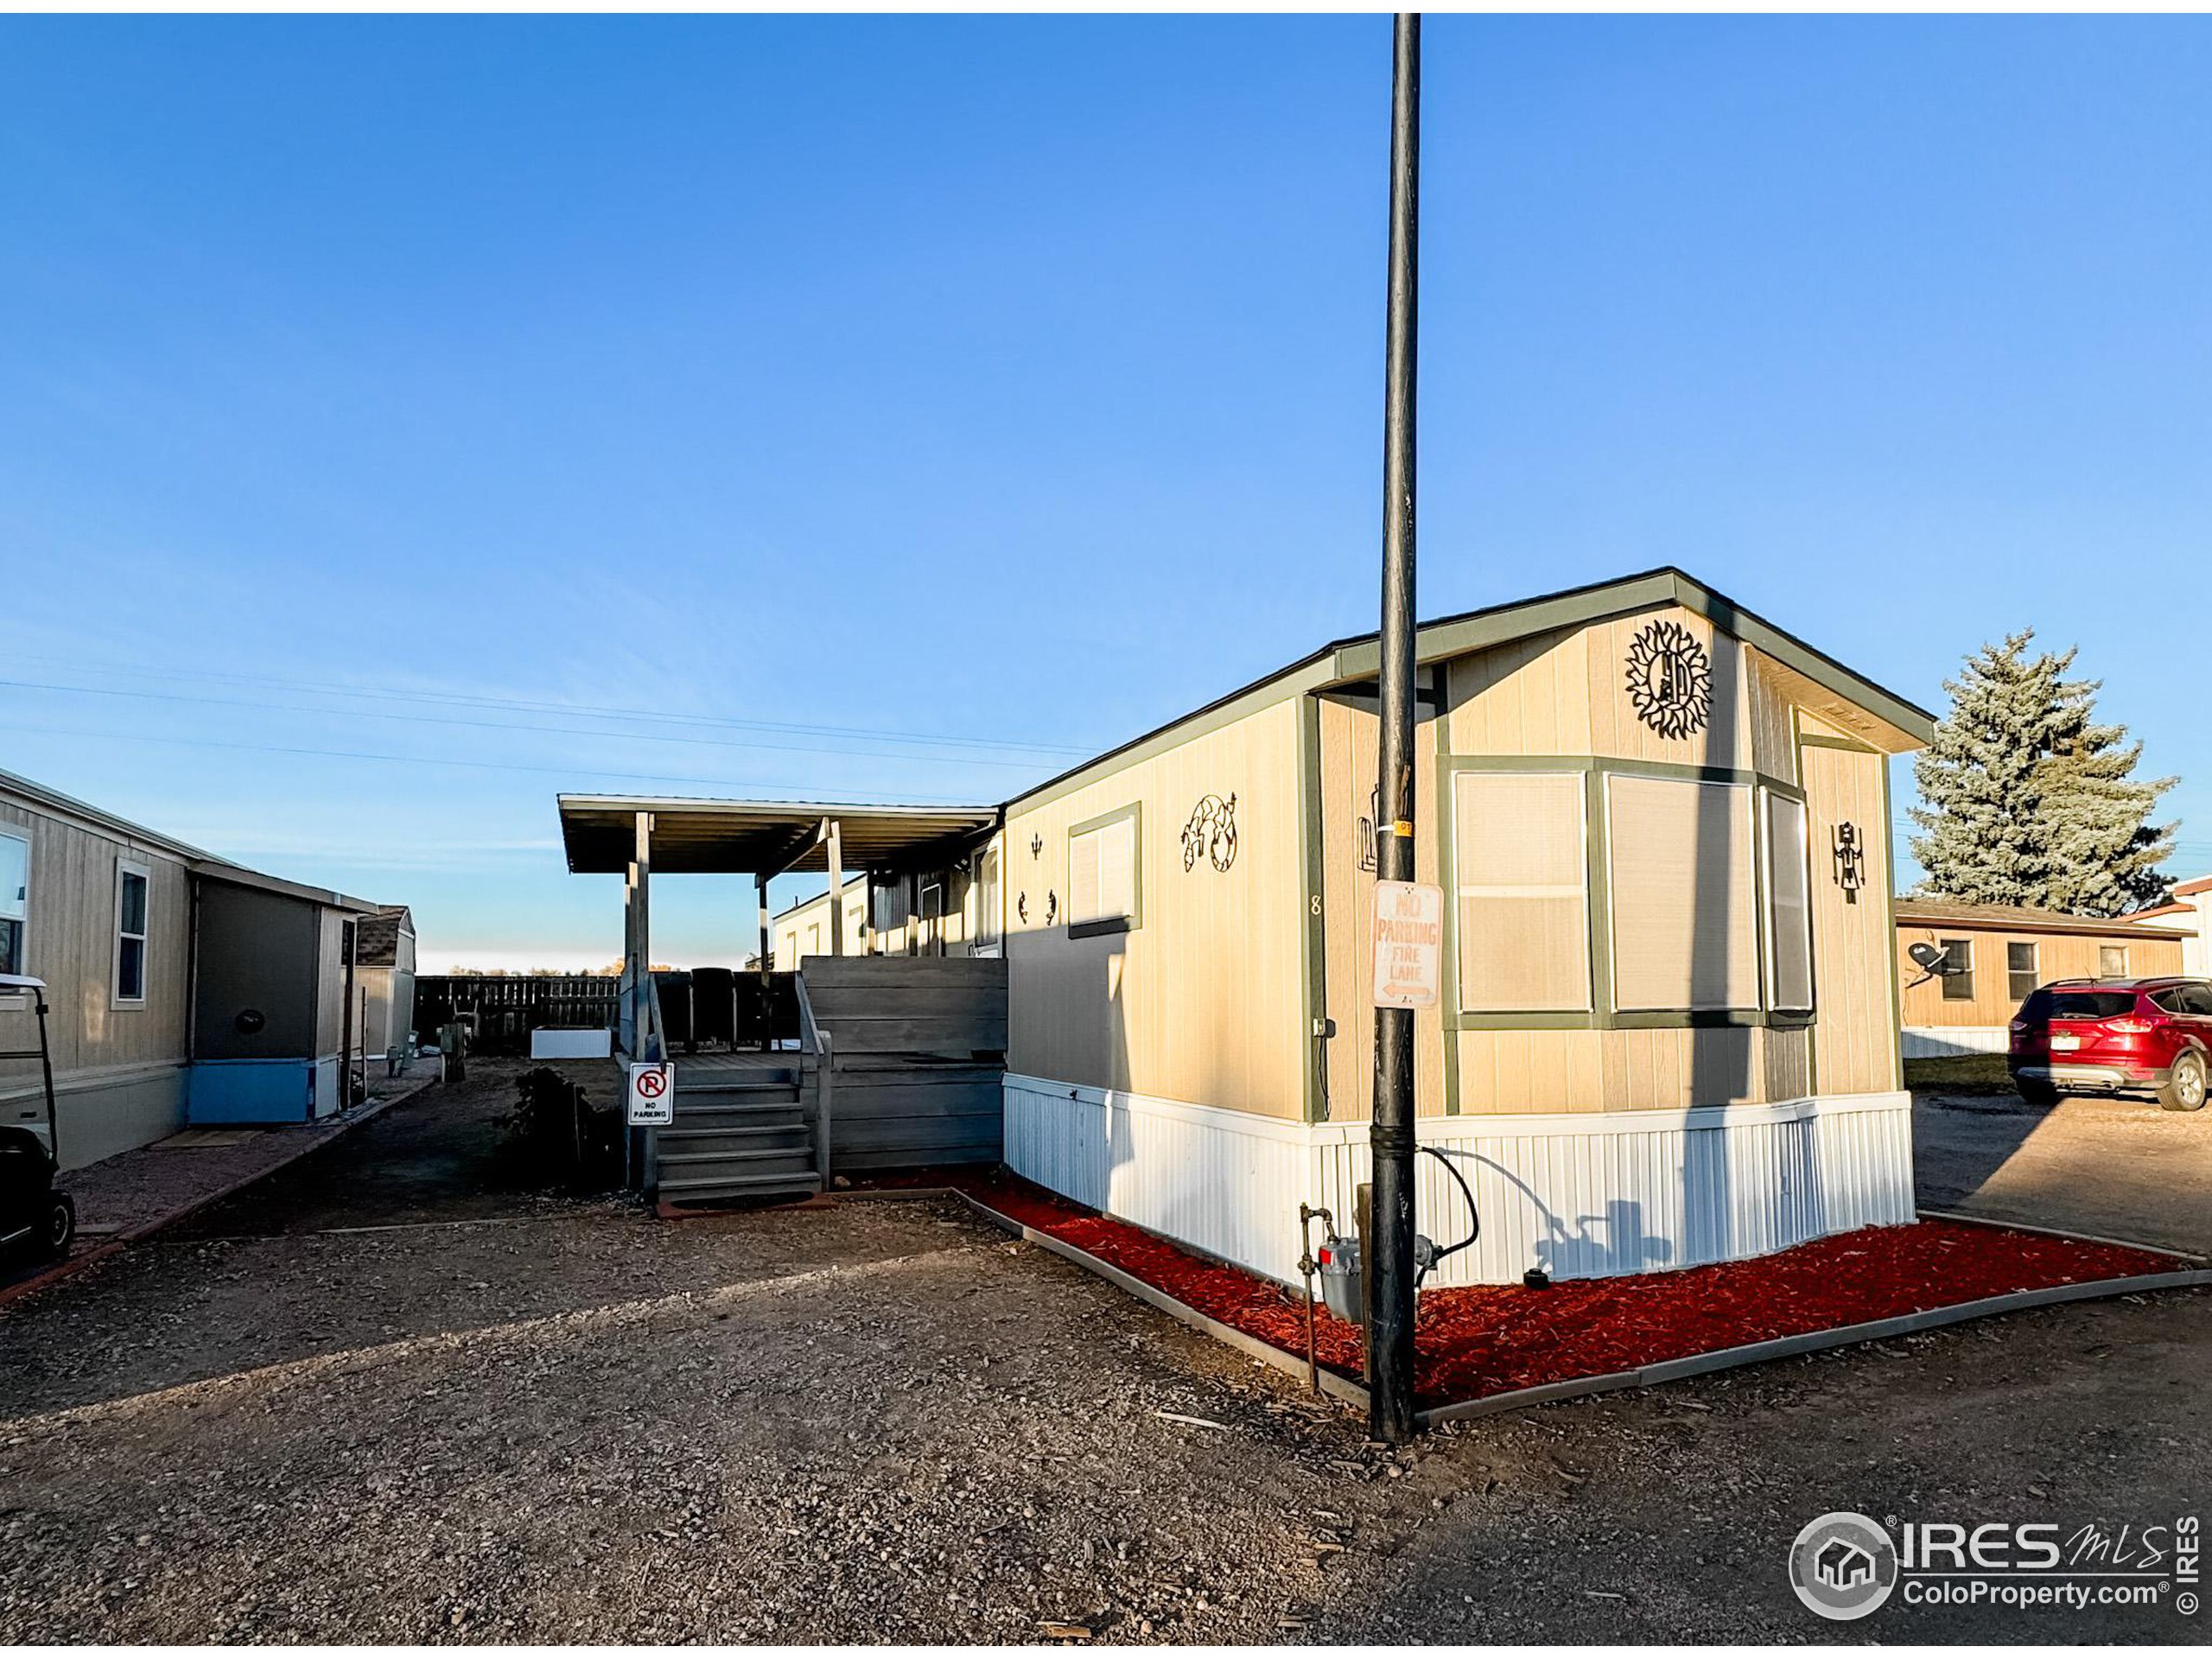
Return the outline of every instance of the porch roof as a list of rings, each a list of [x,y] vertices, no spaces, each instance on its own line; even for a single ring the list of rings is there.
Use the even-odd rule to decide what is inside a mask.
[[[651,855],[655,874],[774,874],[827,871],[827,848],[817,831],[829,820],[839,825],[842,863],[847,870],[897,870],[918,867],[996,827],[1001,815],[996,806],[899,805],[563,794],[558,801],[567,864],[571,873],[622,873],[634,856],[636,815],[652,814]]]

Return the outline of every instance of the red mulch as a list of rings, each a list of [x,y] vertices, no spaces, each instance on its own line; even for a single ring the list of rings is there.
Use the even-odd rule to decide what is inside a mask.
[[[2023,1290],[2174,1270],[2183,1263],[2152,1252],[1964,1223],[1924,1219],[1908,1225],[1865,1229],[1805,1243],[1765,1257],[1652,1274],[1566,1281],[1540,1292],[1518,1285],[1443,1288],[1423,1293],[1416,1330],[1416,1389],[1424,1406],[1460,1402],[1546,1383],[1601,1376],[1739,1345],[1917,1313]],[[949,1169],[893,1179],[880,1185],[952,1185],[1007,1217],[1077,1247],[1225,1324],[1298,1356],[1305,1353],[1305,1306],[1269,1280],[1195,1255],[1128,1223],[1092,1212],[1002,1170]],[[1354,1378],[1361,1372],[1361,1332],[1321,1312],[1317,1321],[1317,1349],[1322,1364]]]

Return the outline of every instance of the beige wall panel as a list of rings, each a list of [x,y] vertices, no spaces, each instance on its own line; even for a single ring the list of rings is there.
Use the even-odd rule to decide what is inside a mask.
[[[1752,749],[1746,648],[1702,618],[1678,607],[1667,607],[1594,624],[1584,632],[1589,671],[1587,695],[1591,711],[1592,753],[1610,757],[1683,765],[1749,768]],[[1707,653],[1712,678],[1711,714],[1703,729],[1680,739],[1669,739],[1653,730],[1638,716],[1628,690],[1629,655],[1637,633],[1655,621],[1672,621],[1688,631]]]
[[[1586,632],[1578,630],[1542,635],[1459,658],[1447,664],[1450,736],[1452,753],[1459,754],[1579,754],[1589,752],[1591,675]]]
[[[2037,982],[2097,977],[2100,972],[2100,950],[2104,945],[2127,946],[2130,976],[2178,975],[2183,971],[2181,942],[2145,938],[2140,932],[2120,925],[2108,937],[2013,931],[1949,924],[1929,925],[1899,924],[1895,945],[1904,992],[1904,1025],[1915,1027],[2005,1026],[2018,1009],[2007,988],[2007,944],[2016,941],[2037,944]],[[1916,942],[1935,944],[1956,937],[1974,939],[1974,998],[1945,999],[1942,980],[1926,979],[1905,953]]]
[[[346,977],[344,959],[345,913],[325,907],[318,912],[318,979],[316,1008],[317,1058],[337,1057],[346,1039]]]
[[[1326,1048],[1328,1114],[1332,1121],[1363,1121],[1371,1116],[1373,1098],[1372,909],[1376,872],[1361,867],[1361,823],[1370,812],[1377,777],[1378,723],[1371,703],[1325,698],[1319,701],[1322,767],[1323,871],[1326,924],[1325,1007],[1337,1028]],[[1415,879],[1430,883],[1440,881],[1435,715],[1426,705],[1419,705],[1415,736]],[[1446,1111],[1442,1015],[1433,1009],[1415,1015],[1415,1094],[1418,1110],[1426,1116]]]
[[[1884,782],[1886,756],[1859,751],[1807,745],[1801,754],[1807,794],[1816,1009],[1815,1059],[1815,1080],[1821,1094],[1881,1092],[1900,1087],[1890,958],[1888,893],[1892,858]],[[1865,849],[1865,885],[1853,896],[1838,884],[1834,855],[1836,825],[1847,822],[1857,826]]]
[[[1743,648],[1748,670],[1749,727],[1752,769],[1768,777],[1795,784],[1802,782],[1798,770],[1797,740],[1798,714],[1776,664],[1754,648]]]
[[[189,877],[175,856],[55,817],[21,802],[0,797],[0,825],[29,832],[31,855],[25,967],[48,984],[50,1041],[57,1073],[184,1059],[188,1039]],[[143,1005],[116,1009],[112,1003],[116,869],[118,856],[149,869],[147,995]],[[0,1001],[0,1048],[35,1047],[37,1027],[28,1000]],[[0,1062],[0,1083],[37,1075],[34,1062]]]
[[[1009,1068],[1019,1073],[1293,1119],[1304,1112],[1303,868],[1299,703],[1292,698],[1031,809],[1009,809],[1002,867],[1010,967]],[[1141,925],[1125,933],[1071,939],[1065,924],[1069,826],[1141,803]],[[1180,833],[1205,795],[1235,796],[1238,849],[1232,868],[1221,872],[1203,855],[1185,871]],[[1059,920],[1046,925],[1047,894],[1057,899]]]

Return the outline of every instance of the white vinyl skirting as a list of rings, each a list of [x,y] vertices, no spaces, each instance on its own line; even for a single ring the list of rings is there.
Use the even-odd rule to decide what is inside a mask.
[[[1903,1058],[1909,1059],[1943,1058],[1978,1054],[2006,1054],[2009,1051],[2009,1029],[2005,1027],[1904,1027],[1901,1032]]]
[[[1531,1267],[1560,1278],[1631,1274],[1753,1256],[1835,1232],[1914,1219],[1910,1096],[1900,1091],[1674,1112],[1461,1116],[1421,1119],[1421,1140],[1449,1160],[1471,1188],[1483,1220],[1478,1244],[1448,1259],[1429,1284],[1515,1282]],[[1312,1125],[1008,1073],[1006,1081],[1005,1160],[1017,1173],[1084,1204],[1292,1285],[1298,1283],[1300,1202],[1327,1206],[1349,1234],[1355,1185],[1369,1178],[1368,1126],[1363,1123]],[[1420,1227],[1443,1246],[1467,1233],[1466,1204],[1438,1160],[1423,1154],[1417,1162]]]

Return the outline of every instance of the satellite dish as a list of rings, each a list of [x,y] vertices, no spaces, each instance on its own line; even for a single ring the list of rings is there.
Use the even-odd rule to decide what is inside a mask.
[[[1963,971],[1959,966],[1952,963],[1946,950],[1936,944],[1923,942],[1909,946],[1907,954],[1912,962],[1924,972],[1932,975],[1947,976]]]

